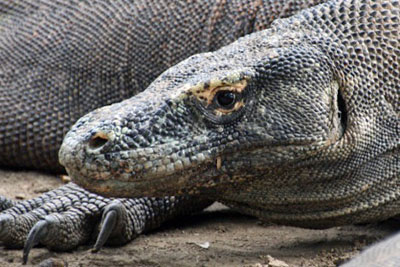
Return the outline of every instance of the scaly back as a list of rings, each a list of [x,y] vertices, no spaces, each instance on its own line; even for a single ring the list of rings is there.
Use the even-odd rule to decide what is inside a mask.
[[[309,1],[248,0],[238,1],[163,1],[157,0],[87,1],[45,0],[37,1],[21,0],[15,1],[7,0],[0,3],[0,166],[32,168],[50,170],[61,170],[57,156],[59,147],[66,132],[79,117],[96,108],[123,100],[141,91],[164,70],[195,53],[214,50],[235,40],[239,37],[254,31],[266,28],[276,18],[292,15],[299,10],[323,1],[319,0]]]

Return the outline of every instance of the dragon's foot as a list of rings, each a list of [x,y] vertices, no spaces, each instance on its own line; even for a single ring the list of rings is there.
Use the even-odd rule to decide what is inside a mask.
[[[23,262],[26,262],[31,248],[39,243],[53,250],[70,250],[89,241],[93,237],[98,236],[94,250],[98,251],[106,242],[117,245],[126,243],[143,231],[145,225],[143,211],[143,206],[148,199],[113,199],[105,198],[89,192],[71,183],[34,199],[17,202],[0,197],[0,206],[3,210],[0,214],[0,240],[6,246],[12,248],[24,248]]]
[[[178,215],[186,214],[201,210],[213,202],[206,199],[180,197],[116,199],[103,197],[89,192],[72,183],[70,183],[57,189],[48,192],[36,198],[19,202],[0,197],[0,241],[4,245],[11,248],[24,248],[23,261],[27,262],[30,250],[37,244],[41,244],[52,250],[70,250],[80,245],[96,239],[93,251],[98,251],[104,244],[121,245],[130,241],[143,231],[157,227],[163,222]]]

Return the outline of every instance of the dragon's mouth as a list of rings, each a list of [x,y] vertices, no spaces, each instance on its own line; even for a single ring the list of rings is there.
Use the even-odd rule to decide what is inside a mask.
[[[120,179],[125,176],[115,173],[99,173],[93,172],[88,175],[84,175],[76,169],[67,169],[67,171],[73,181],[77,184],[92,192],[108,197],[161,197],[169,195],[190,195],[199,194],[208,187],[211,187],[215,184],[212,182],[214,178],[220,175],[217,162],[214,168],[205,164],[200,165],[195,167],[178,171],[168,175],[158,175],[154,177],[142,179],[138,179],[134,174],[130,174],[130,179]]]
[[[265,144],[260,144],[251,148],[233,149],[227,153],[214,155],[201,153],[202,157],[198,157],[197,163],[195,161],[184,163],[182,159],[178,159],[173,162],[166,165],[156,166],[155,162],[160,162],[160,157],[151,162],[141,162],[145,165],[148,163],[154,167],[145,169],[142,168],[135,169],[134,165],[139,163],[133,158],[129,158],[125,160],[114,161],[106,166],[95,162],[101,162],[100,158],[107,157],[103,154],[99,154],[100,159],[94,158],[91,159],[91,166],[86,162],[80,162],[77,157],[74,158],[75,162],[63,162],[69,174],[74,182],[90,191],[109,197],[161,197],[167,195],[175,195],[200,194],[207,191],[216,186],[227,185],[236,182],[231,179],[238,179],[241,174],[251,176],[250,172],[253,167],[244,164],[241,159],[247,160],[252,157],[252,153],[256,153],[259,159],[265,149]],[[304,150],[305,147],[310,147],[310,141],[304,141],[295,143],[291,142],[284,146],[269,146],[269,150],[270,154],[263,155],[264,159],[269,158],[270,163],[262,167],[258,166],[256,170],[261,170],[264,168],[279,168],[283,161],[287,163],[287,159],[278,160],[275,156],[282,153],[282,151],[290,149],[294,151]],[[113,152],[114,156],[119,153]],[[82,167],[75,167],[79,164]],[[132,152],[137,154],[137,150]],[[114,163],[119,163],[113,167]]]

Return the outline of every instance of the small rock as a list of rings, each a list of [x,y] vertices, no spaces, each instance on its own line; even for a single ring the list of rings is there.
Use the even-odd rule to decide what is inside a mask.
[[[269,267],[289,267],[289,265],[283,261],[276,259],[269,255],[268,254],[266,258],[268,266]]]
[[[18,200],[22,200],[26,199],[26,198],[25,194],[19,193],[21,194],[18,194],[14,197]]]
[[[206,242],[202,243],[196,243],[197,245],[205,249],[208,249],[210,247],[210,243],[209,242]]]
[[[64,183],[68,183],[71,182],[71,178],[69,176],[65,175],[61,175],[60,177],[62,182]]]
[[[207,249],[210,247],[210,243],[208,242],[201,243],[193,242],[187,242],[193,244],[194,244],[202,248]]]
[[[68,263],[64,260],[55,258],[49,258],[39,263],[38,267],[68,267]]]

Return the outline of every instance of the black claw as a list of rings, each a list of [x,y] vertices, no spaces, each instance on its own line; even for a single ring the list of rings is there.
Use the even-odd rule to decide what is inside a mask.
[[[113,201],[104,208],[102,219],[100,232],[97,239],[95,244],[92,250],[92,252],[98,252],[108,239],[111,234],[115,229],[117,227],[117,223],[119,219],[121,219],[124,215],[125,209],[123,205],[120,201],[116,200]]]
[[[118,218],[118,214],[116,210],[108,210],[103,216],[102,224],[101,229],[95,244],[92,250],[92,252],[98,252],[103,246],[108,239],[111,233],[114,229]]]
[[[47,235],[48,230],[49,222],[45,220],[40,220],[42,221],[37,222],[30,231],[24,246],[23,253],[23,264],[27,263],[28,258],[31,248],[39,243],[43,237]]]

